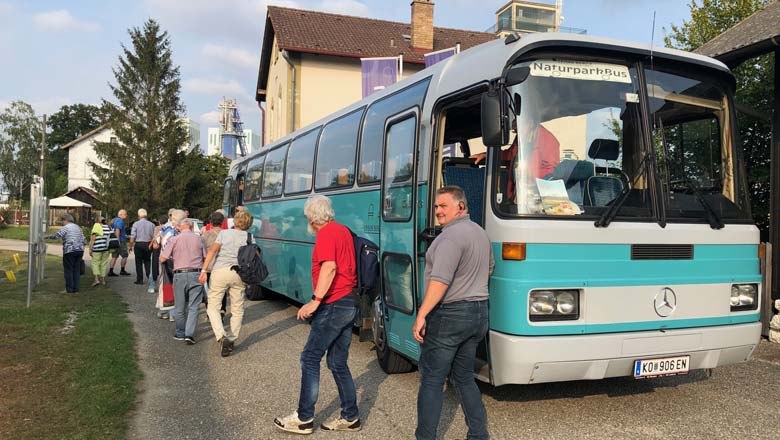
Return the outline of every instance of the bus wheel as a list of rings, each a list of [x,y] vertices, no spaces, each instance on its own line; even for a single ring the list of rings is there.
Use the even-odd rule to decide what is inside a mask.
[[[387,340],[383,314],[379,297],[374,302],[372,309],[373,316],[372,331],[378,362],[383,371],[389,374],[405,373],[411,371],[413,367],[412,363],[399,354],[390,349]]]

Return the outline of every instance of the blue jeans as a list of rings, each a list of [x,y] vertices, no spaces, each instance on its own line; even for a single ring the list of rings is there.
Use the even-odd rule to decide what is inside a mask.
[[[83,254],[83,251],[76,251],[63,254],[63,265],[66,288],[66,292],[71,293],[75,293],[79,291],[80,271]]]
[[[341,405],[341,417],[347,420],[356,420],[359,416],[354,382],[347,364],[349,349],[352,338],[352,328],[357,312],[357,298],[352,295],[341,299],[331,304],[321,304],[312,319],[310,332],[307,342],[301,355],[301,365],[302,371],[298,415],[301,420],[309,420],[313,418],[315,405],[318,398],[321,359],[327,351],[327,366],[331,370],[338,389]]]
[[[487,418],[480,391],[475,381],[474,374],[477,347],[484,338],[488,329],[488,300],[472,302],[456,302],[437,306],[426,318],[426,328],[419,361],[420,384],[417,405],[417,427],[415,434],[418,440],[435,440],[443,402],[443,387],[448,376],[458,395],[468,428],[468,439],[488,439]]]
[[[190,337],[194,336],[197,324],[199,307],[202,301],[203,293],[203,285],[198,282],[199,272],[188,272],[184,273],[174,273],[173,281],[174,291],[175,313],[175,337]]]

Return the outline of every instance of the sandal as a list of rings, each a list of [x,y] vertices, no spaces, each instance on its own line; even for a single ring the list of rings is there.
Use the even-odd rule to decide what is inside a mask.
[[[91,286],[92,287],[96,287],[100,285],[100,282],[98,281],[96,281],[92,283]]]

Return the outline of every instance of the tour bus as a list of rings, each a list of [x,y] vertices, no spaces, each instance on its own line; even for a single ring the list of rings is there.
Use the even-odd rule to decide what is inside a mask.
[[[412,325],[424,294],[423,276],[425,251],[441,230],[432,211],[437,188],[455,184],[466,190],[469,218],[487,230],[496,263],[489,282],[489,331],[477,354],[476,377],[496,386],[628,376],[643,378],[679,374],[747,361],[760,340],[761,278],[759,232],[751,219],[744,165],[735,127],[734,78],[725,65],[708,57],[676,50],[579,35],[542,33],[521,36],[513,35],[466,50],[297,131],[232,164],[225,187],[224,207],[231,212],[242,203],[255,218],[253,230],[270,270],[261,293],[275,292],[303,304],[312,297],[311,254],[314,238],[308,231],[302,207],[310,194],[324,194],[332,199],[337,220],[380,246],[381,286],[364,300],[363,318],[370,321],[379,364],[388,374],[410,371],[420,356],[420,346],[412,337]]]

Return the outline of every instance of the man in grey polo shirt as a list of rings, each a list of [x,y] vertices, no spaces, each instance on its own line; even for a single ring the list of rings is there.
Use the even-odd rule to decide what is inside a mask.
[[[447,186],[436,191],[435,212],[438,223],[443,226],[442,232],[432,243],[427,252],[424,279],[426,291],[412,330],[416,340],[422,344],[419,362],[420,382],[417,406],[418,419],[415,434],[417,439],[435,439],[443,401],[443,389],[447,376],[458,392],[468,428],[468,439],[488,439],[487,418],[480,392],[473,375],[477,346],[483,340],[488,329],[488,283],[494,264],[489,238],[483,229],[469,219],[465,194],[458,186]]]
[[[129,248],[131,252],[135,251],[136,280],[134,284],[144,285],[144,272],[148,280],[150,274],[151,266],[151,251],[150,246],[154,233],[154,224],[147,219],[147,211],[142,208],[137,211],[138,219],[132,226],[131,231]]]

